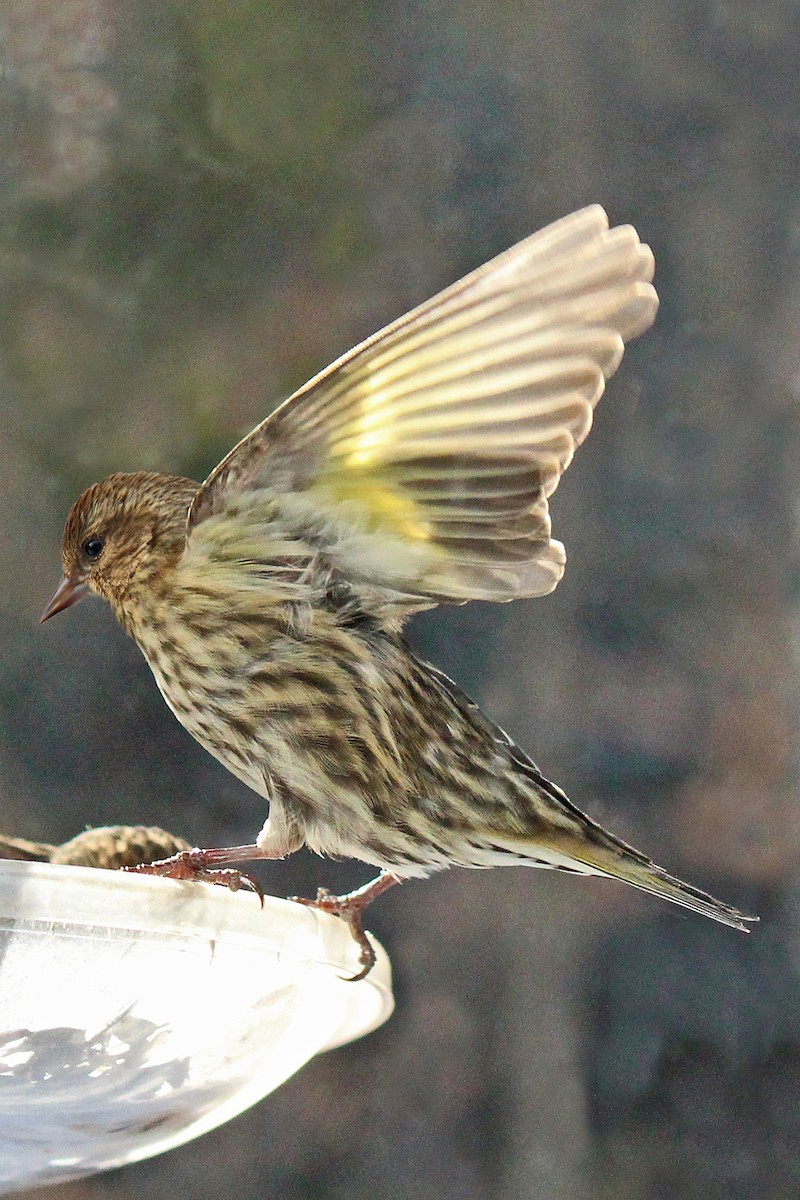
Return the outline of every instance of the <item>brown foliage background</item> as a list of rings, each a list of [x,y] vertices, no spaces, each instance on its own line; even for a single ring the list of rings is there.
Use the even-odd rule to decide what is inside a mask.
[[[460,872],[401,889],[370,914],[395,963],[399,1011],[373,1038],[320,1059],[238,1122],[155,1161],[52,1191],[54,1199],[237,1195],[292,1200],[590,1200],[796,1200],[800,1187],[800,984],[798,977],[798,400],[800,396],[800,15],[791,0],[661,3],[657,0],[492,1],[342,0],[7,0],[0,10],[0,465],[3,501],[0,517],[0,792],[5,830],[51,841],[108,821],[161,823],[201,844],[250,840],[265,817],[256,800],[185,735],[162,704],[143,661],[102,607],[88,604],[40,631],[34,623],[57,578],[61,523],[75,494],[110,469],[160,468],[201,478],[236,438],[298,384],[361,337],[546,221],[595,200],[653,244],[663,303],[656,330],[632,348],[554,505],[556,534],[567,542],[571,567],[555,596],[543,601],[432,613],[414,627],[418,645],[480,700],[587,810],[669,866],[764,919],[749,939],[617,887],[524,871]],[[277,894],[364,880],[365,869],[297,856],[264,877]]]

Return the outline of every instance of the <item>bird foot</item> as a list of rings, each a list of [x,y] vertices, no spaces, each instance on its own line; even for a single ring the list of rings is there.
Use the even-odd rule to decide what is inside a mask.
[[[287,898],[296,903],[338,916],[347,924],[353,937],[360,949],[359,961],[362,969],[355,975],[346,979],[350,982],[356,982],[365,978],[376,964],[376,954],[374,948],[363,928],[362,919],[364,909],[375,899],[390,887],[400,882],[399,878],[388,872],[384,872],[373,880],[358,889],[340,896],[334,895],[326,888],[320,886],[315,899],[292,896]]]
[[[374,966],[376,959],[375,951],[363,928],[362,921],[363,904],[352,901],[348,895],[338,896],[332,895],[325,887],[319,887],[315,900],[291,895],[288,899],[303,906],[312,907],[337,916],[344,920],[350,929],[352,935],[360,948],[359,960],[361,964],[361,970],[353,976],[346,978],[350,983],[364,979]]]
[[[257,895],[263,908],[264,894],[259,884],[248,875],[233,868],[214,867],[210,864],[218,860],[222,852],[214,850],[206,850],[194,848],[161,860],[122,868],[126,872],[152,875],[181,880],[204,882],[226,887],[235,892],[244,889],[249,890]]]

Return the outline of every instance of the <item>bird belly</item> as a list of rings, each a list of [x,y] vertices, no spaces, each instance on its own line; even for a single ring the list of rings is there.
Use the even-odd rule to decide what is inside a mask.
[[[319,617],[312,631],[300,628],[245,646],[234,622],[211,656],[197,639],[181,659],[152,653],[140,642],[167,705],[191,735],[242,782],[270,802],[272,816],[281,813],[312,851],[329,857],[355,858],[403,876],[422,877],[451,865],[478,868],[519,863],[563,868],[576,866],[555,848],[536,845],[535,828],[527,827],[531,842],[503,843],[509,801],[510,743],[450,682],[409,656],[402,644],[363,638],[321,626]],[[530,801],[527,788],[513,831],[522,833]]]
[[[231,725],[219,713],[218,696],[197,685],[187,687],[167,677],[148,659],[158,687],[167,705],[180,723],[195,740],[226,768],[260,796],[269,798],[269,787],[263,770],[254,759],[247,739],[231,737],[228,731]]]
[[[291,827],[302,831],[307,848],[325,857],[361,859],[383,869],[392,869],[414,854],[412,842],[397,830],[388,829],[371,807],[369,783],[353,774],[353,762],[332,761],[323,751],[323,740],[312,735],[319,716],[312,710],[303,717],[300,729],[292,713],[251,702],[243,707],[234,693],[195,681],[188,687],[168,677],[151,662],[154,677],[167,705],[186,730],[227,769],[259,795],[268,800],[273,818],[279,810]],[[422,876],[447,862],[443,851],[440,861],[428,867],[412,863],[408,872]]]

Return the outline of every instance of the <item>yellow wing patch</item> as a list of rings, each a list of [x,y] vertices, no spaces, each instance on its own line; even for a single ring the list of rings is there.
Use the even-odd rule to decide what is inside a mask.
[[[565,558],[562,544],[551,540],[547,500],[591,426],[593,409],[623,355],[623,343],[649,327],[657,310],[652,254],[629,225],[610,229],[604,211],[596,206],[575,213],[525,240],[368,339],[309,382],[235,448],[202,486],[190,513],[189,530],[236,504],[236,496],[259,491],[273,499],[288,524],[282,532],[291,538],[292,526],[352,584],[438,600],[505,599],[551,592],[562,575]]]

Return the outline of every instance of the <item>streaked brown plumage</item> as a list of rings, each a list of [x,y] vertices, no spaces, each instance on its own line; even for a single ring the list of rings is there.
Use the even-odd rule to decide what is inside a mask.
[[[400,632],[409,613],[443,602],[544,595],[557,585],[566,562],[562,544],[551,540],[547,500],[591,424],[593,408],[622,356],[623,342],[649,327],[657,310],[652,255],[629,226],[610,230],[603,210],[592,206],[532,236],[364,343],[311,381],[233,449],[202,486],[185,479],[146,473],[112,475],[83,494],[68,517],[63,546],[64,580],[44,615],[49,616],[91,590],[105,598],[146,656],[168,705],[194,737],[269,803],[269,818],[254,847],[203,853],[202,865],[285,855],[305,844],[319,853],[359,858],[396,877],[419,876],[453,864],[476,867],[520,863],[612,876],[743,930],[748,917],[674,878],[584,816],[452,682],[412,653]]]
[[[43,843],[0,834],[0,859],[34,862],[46,862],[58,865],[82,866],[114,870],[146,864],[190,849],[189,842],[158,827],[132,826],[104,826],[87,829],[62,844]]]

